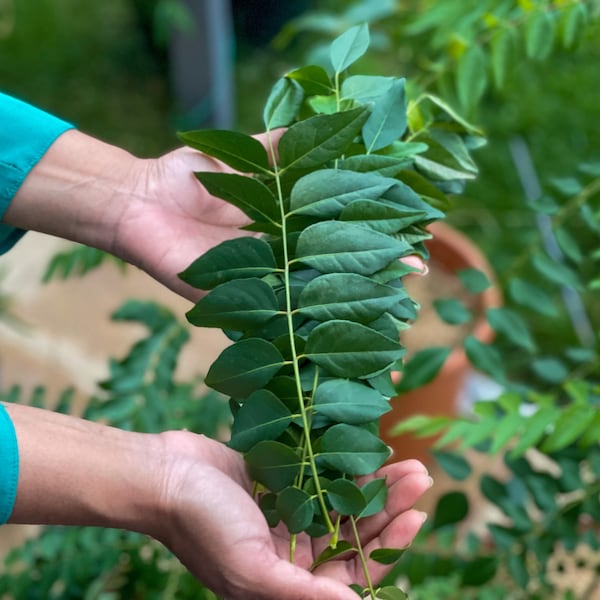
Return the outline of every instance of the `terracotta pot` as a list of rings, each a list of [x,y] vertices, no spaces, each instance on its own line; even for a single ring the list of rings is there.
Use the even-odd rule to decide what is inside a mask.
[[[390,436],[390,429],[400,421],[412,415],[419,414],[452,416],[456,414],[457,400],[471,366],[460,343],[454,348],[436,378],[430,383],[392,399],[393,409],[381,418],[381,436],[394,450],[392,460],[401,460],[407,458],[416,458],[425,463],[431,462],[430,448],[435,438],[417,438],[409,434]],[[468,268],[476,268],[485,273],[493,284],[483,292],[472,297],[472,311],[476,315],[468,333],[485,343],[493,340],[493,331],[484,317],[486,309],[501,305],[501,295],[495,281],[491,267],[479,249],[467,237],[446,224],[436,223],[429,228],[434,237],[426,243],[431,255],[431,260],[450,274]],[[440,297],[444,297],[444,291],[440,290]]]

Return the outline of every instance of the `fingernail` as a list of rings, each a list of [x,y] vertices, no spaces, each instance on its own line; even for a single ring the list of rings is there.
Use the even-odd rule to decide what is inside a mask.
[[[428,476],[428,480],[429,486],[427,487],[431,488],[434,484],[434,481],[432,477],[430,476]]]
[[[426,512],[420,511],[420,514],[422,518],[422,523],[423,523],[427,520],[428,516],[428,514]]]

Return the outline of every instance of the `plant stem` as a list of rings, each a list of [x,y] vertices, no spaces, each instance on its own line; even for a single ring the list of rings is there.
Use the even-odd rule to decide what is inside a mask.
[[[271,136],[267,135],[269,150],[273,159],[274,172],[278,196],[281,218],[284,261],[284,276],[286,312],[294,375],[305,440],[304,446],[307,453],[314,481],[317,497],[329,532],[333,533],[335,529],[332,523],[325,503],[324,494],[320,484],[310,434],[311,432],[307,409],[301,384],[300,372],[297,349],[295,344],[291,296],[289,257],[287,238],[286,218],[282,192],[279,168],[276,161]]]
[[[373,600],[376,598],[376,594],[368,569],[365,555],[364,554],[361,542],[356,524],[356,519],[353,514],[350,517],[350,521],[355,539],[356,543],[356,548],[360,559],[368,590],[370,595]]]

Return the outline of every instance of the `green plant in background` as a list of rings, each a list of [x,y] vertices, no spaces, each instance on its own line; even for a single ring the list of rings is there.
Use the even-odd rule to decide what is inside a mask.
[[[294,561],[295,535],[304,532],[314,537],[329,536],[330,544],[314,566],[348,551],[357,553],[363,565],[368,586],[358,592],[373,598],[405,597],[394,585],[380,589],[371,581],[357,530],[357,522],[384,509],[387,488],[382,478],[360,486],[355,477],[373,473],[389,458],[389,450],[378,434],[377,418],[389,410],[389,397],[395,394],[390,373],[401,368],[402,349],[398,335],[416,315],[415,305],[403,288],[402,277],[411,271],[398,260],[412,253],[428,257],[422,242],[430,237],[424,226],[444,214],[430,204],[447,205],[444,191],[457,191],[476,172],[467,148],[477,146],[473,128],[454,115],[440,100],[435,105],[443,117],[424,130],[416,130],[406,113],[405,79],[354,74],[349,69],[366,51],[369,44],[368,26],[359,24],[334,40],[330,48],[330,69],[307,65],[289,72],[275,84],[264,109],[264,124],[268,134],[278,127],[289,127],[268,153],[255,139],[237,132],[208,130],[179,134],[182,141],[246,174],[196,172],[197,179],[212,193],[244,211],[252,221],[245,229],[263,235],[226,241],[197,259],[181,276],[188,283],[208,292],[187,315],[192,325],[222,328],[233,342],[210,367],[205,383],[229,397],[234,418],[230,446],[244,453],[251,475],[257,483],[261,507],[271,527],[283,521],[291,533],[290,559]],[[402,551],[383,548],[369,557],[390,564]],[[354,535],[340,540],[341,519],[347,516]],[[452,169],[443,160],[455,161]]]
[[[214,600],[215,596],[196,581],[170,552],[158,543],[142,535],[126,531],[75,527],[44,527],[39,534],[11,551],[0,574],[0,598],[9,597],[13,600],[94,600],[139,599],[150,600],[187,599]],[[201,381],[175,382],[174,372],[178,356],[189,337],[187,329],[172,313],[157,304],[149,302],[129,301],[113,314],[113,319],[120,322],[142,324],[148,333],[133,346],[124,358],[110,361],[110,377],[100,385],[104,393],[89,400],[83,414],[85,418],[107,423],[124,429],[147,432],[186,428],[216,438],[229,428],[229,412],[222,398],[213,392],[208,394],[201,389]],[[20,388],[15,388],[2,392],[1,401],[21,402],[40,407],[51,407],[58,412],[71,413],[74,395],[72,390],[67,390],[55,401],[48,399],[44,388],[37,388],[29,398],[24,398]]]

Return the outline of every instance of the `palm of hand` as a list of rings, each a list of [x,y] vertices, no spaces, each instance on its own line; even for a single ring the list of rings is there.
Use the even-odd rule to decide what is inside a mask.
[[[200,436],[179,432],[170,434],[177,458],[169,467],[169,490],[167,494],[172,500],[173,518],[163,539],[192,573],[228,600],[247,599],[306,599],[351,600],[356,597],[346,585],[356,582],[364,584],[360,563],[354,554],[319,566],[312,574],[307,570],[327,545],[328,538],[314,539],[298,534],[294,565],[289,562],[289,534],[283,525],[271,530],[250,493],[250,483],[241,456],[223,445]],[[360,535],[367,552],[377,547],[409,545],[422,523],[422,515],[410,508],[431,483],[426,471],[418,461],[406,461],[384,467],[376,476],[386,476],[391,490],[385,511],[358,523]],[[370,573],[376,578],[382,577],[387,568],[373,563]],[[352,533],[343,525],[341,535],[352,541]]]

